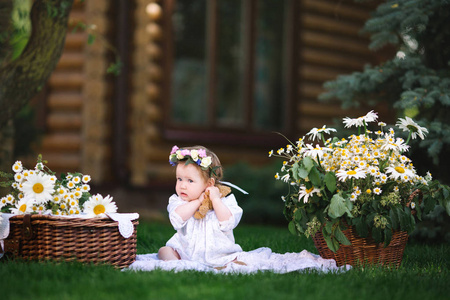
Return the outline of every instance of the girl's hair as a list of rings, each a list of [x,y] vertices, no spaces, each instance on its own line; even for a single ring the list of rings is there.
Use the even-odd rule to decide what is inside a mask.
[[[223,177],[223,168],[219,159],[217,155],[206,147],[199,145],[195,146],[187,147],[181,147],[181,149],[192,150],[198,150],[202,149],[206,151],[206,155],[211,157],[211,164],[209,168],[205,169],[199,168],[201,167],[196,164],[195,164],[201,172],[201,173],[205,180],[212,178],[215,180],[215,184],[219,184],[218,183]],[[177,163],[183,163],[187,160],[182,160]]]

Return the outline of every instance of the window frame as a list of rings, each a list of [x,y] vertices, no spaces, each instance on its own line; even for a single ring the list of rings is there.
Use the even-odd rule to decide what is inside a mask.
[[[274,133],[270,131],[258,130],[253,127],[254,63],[255,58],[254,53],[256,30],[256,7],[258,0],[244,0],[245,41],[244,50],[246,63],[245,68],[243,97],[244,101],[244,112],[245,124],[242,129],[222,128],[217,126],[216,109],[216,102],[214,98],[216,90],[216,79],[214,75],[216,70],[217,32],[217,2],[222,0],[207,0],[208,25],[207,30],[207,64],[208,92],[207,96],[208,106],[208,114],[207,125],[179,125],[171,122],[171,83],[174,60],[174,34],[171,19],[177,0],[165,0],[163,4],[163,25],[165,29],[166,35],[163,41],[164,55],[163,67],[164,73],[164,78],[162,95],[164,100],[164,118],[162,132],[165,140],[188,141],[195,141],[201,143],[212,143],[233,145],[266,146],[274,140]],[[284,116],[281,132],[288,137],[292,136],[295,130],[294,117],[296,110],[295,105],[298,93],[298,42],[299,38],[298,31],[299,3],[295,0],[286,0],[289,8],[287,12],[286,53],[286,94]]]

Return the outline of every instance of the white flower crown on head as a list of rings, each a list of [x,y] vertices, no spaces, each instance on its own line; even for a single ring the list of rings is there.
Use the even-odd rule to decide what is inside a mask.
[[[198,165],[203,170],[207,170],[210,168],[212,173],[217,176],[215,172],[216,169],[220,168],[220,166],[212,167],[211,168],[212,160],[211,156],[207,156],[205,149],[194,149],[190,150],[186,149],[181,149],[177,146],[173,146],[172,150],[169,156],[169,162],[172,166],[176,166],[179,161],[186,161],[186,165],[190,163],[194,163]]]

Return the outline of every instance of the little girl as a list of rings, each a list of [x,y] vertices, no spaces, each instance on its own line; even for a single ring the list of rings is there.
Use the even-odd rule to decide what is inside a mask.
[[[242,216],[243,211],[238,205],[233,193],[222,197],[217,186],[223,175],[221,164],[217,156],[205,147],[200,146],[181,148],[174,146],[169,157],[170,163],[176,167],[176,193],[169,198],[168,210],[170,221],[177,233],[167,242],[165,247],[159,248],[158,255],[159,260],[185,260],[196,261],[212,267],[221,267],[231,262],[236,261],[237,253],[242,252],[242,248],[234,241],[233,230],[238,224]],[[207,212],[204,218],[196,219],[194,216],[205,196],[207,192],[212,202],[213,209]]]
[[[267,270],[279,273],[283,273],[308,269],[327,271],[339,270],[346,267],[337,268],[335,260],[330,259],[324,259],[317,255],[304,250],[298,253],[274,254],[270,248],[262,247],[246,252],[234,241],[233,230],[241,219],[243,211],[238,205],[235,198],[232,194],[225,195],[227,188],[221,185],[226,183],[220,181],[223,175],[223,171],[219,160],[215,154],[202,146],[190,147],[181,149],[174,146],[169,157],[170,163],[176,167],[176,193],[169,198],[168,210],[170,221],[177,232],[157,253],[141,254],[136,256],[136,261],[129,266],[128,270],[136,270],[151,271],[157,269],[178,271],[183,270],[190,270],[220,272],[252,273]],[[209,195],[213,208],[205,213],[201,204],[205,195]]]

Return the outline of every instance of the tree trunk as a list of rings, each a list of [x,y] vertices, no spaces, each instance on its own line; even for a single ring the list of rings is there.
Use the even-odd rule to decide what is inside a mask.
[[[23,52],[17,59],[7,62],[0,62],[0,128],[3,128],[7,122],[13,118],[17,112],[43,88],[50,75],[54,69],[62,53],[65,41],[68,19],[73,2],[73,0],[35,0],[31,9],[30,16],[32,27],[31,35],[27,44]],[[11,2],[14,0],[1,0],[0,9],[7,6],[5,2]],[[0,34],[4,34],[4,30],[10,30],[10,28],[0,28]],[[4,17],[3,11],[1,16]]]

